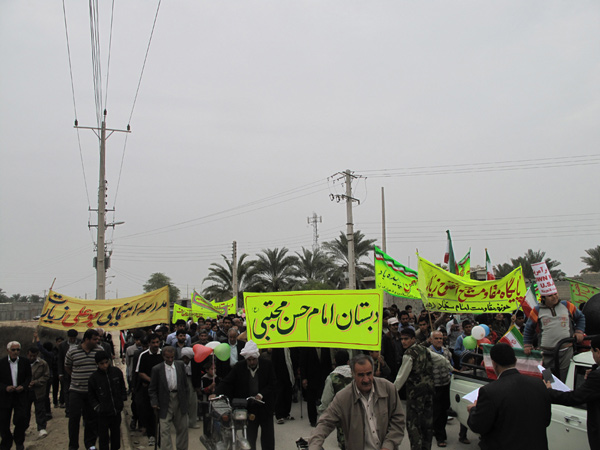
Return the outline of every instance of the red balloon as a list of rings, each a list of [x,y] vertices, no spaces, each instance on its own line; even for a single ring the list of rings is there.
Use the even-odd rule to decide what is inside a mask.
[[[196,344],[193,346],[194,356],[194,361],[198,363],[200,363],[206,359],[212,352],[213,354],[213,349],[210,348],[200,344]]]
[[[477,341],[478,345],[485,344],[491,344],[491,341],[487,338],[483,337],[485,338],[483,338]]]

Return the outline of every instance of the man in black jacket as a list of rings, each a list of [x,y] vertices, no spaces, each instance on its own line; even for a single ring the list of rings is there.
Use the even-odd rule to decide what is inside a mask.
[[[495,345],[490,352],[493,367],[499,378],[480,388],[477,401],[467,408],[469,412],[468,425],[473,432],[481,434],[480,446],[482,450],[493,449],[530,450],[548,450],[546,428],[550,424],[551,416],[550,394],[539,379],[520,374],[516,368],[516,359],[514,351],[508,344],[501,343]],[[523,433],[523,424],[527,424],[527,430]]]
[[[110,357],[108,353],[101,351],[95,354],[95,359],[98,370],[91,375],[88,384],[88,393],[91,405],[97,414],[99,445],[99,450],[118,450],[120,447],[120,436],[121,412],[123,409],[124,402],[127,398],[127,392],[123,376],[122,371],[110,365]]]
[[[275,375],[271,362],[265,359],[259,359],[259,351],[255,343],[249,340],[240,354],[246,359],[237,363],[222,382],[216,386],[215,395],[220,395],[224,394],[230,398],[246,398],[251,396],[265,403],[250,402],[248,406],[248,414],[255,414],[256,420],[248,422],[248,437],[252,450],[256,450],[256,442],[258,434],[258,427],[261,427],[261,446],[263,450],[275,450],[275,444],[273,414],[274,410],[276,382]]]
[[[21,346],[19,342],[13,341],[7,344],[8,357],[0,359],[0,449],[7,450],[11,448],[14,440],[17,450],[24,450],[25,432],[29,424],[30,416],[28,396],[29,392],[28,388],[31,381],[31,366],[29,360],[25,357],[20,357]],[[14,430],[11,434],[10,425],[11,414],[13,414]]]
[[[565,392],[550,390],[551,402],[568,406],[572,406],[587,403],[587,427],[588,439],[591,449],[600,449],[600,367],[600,336],[595,336],[591,341],[591,349],[593,358],[596,363],[591,370],[586,373],[585,382],[573,391]],[[552,385],[547,381],[546,385],[549,389]]]

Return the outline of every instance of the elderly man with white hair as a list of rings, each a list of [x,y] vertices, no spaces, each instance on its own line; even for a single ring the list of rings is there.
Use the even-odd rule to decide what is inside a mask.
[[[260,354],[256,344],[251,340],[246,343],[240,355],[246,358],[238,362],[221,383],[217,385],[215,395],[224,394],[231,399],[252,397],[265,403],[250,402],[248,406],[248,412],[255,415],[256,419],[248,423],[248,439],[253,450],[255,450],[259,425],[261,429],[261,446],[263,450],[275,450],[274,423],[273,417],[275,400],[275,391],[276,381],[274,369],[270,361],[259,358]]]
[[[20,342],[12,341],[7,344],[8,357],[0,360],[0,434],[1,440],[0,449],[10,449],[14,441],[18,450],[24,450],[25,432],[29,424],[30,416],[30,405],[28,399],[28,389],[32,375],[30,361],[25,357],[20,357],[21,347]],[[14,429],[11,434],[10,425],[11,414],[13,418]]]

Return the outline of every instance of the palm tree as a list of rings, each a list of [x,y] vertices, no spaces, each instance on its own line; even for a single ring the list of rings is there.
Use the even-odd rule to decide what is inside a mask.
[[[212,300],[224,301],[233,298],[233,269],[232,262],[226,255],[221,255],[225,262],[225,265],[213,263],[209,266],[209,275],[202,282],[210,281],[213,283],[202,290],[202,295]],[[238,293],[246,290],[249,286],[249,282],[252,276],[252,269],[255,261],[245,259],[250,255],[244,253],[238,258],[237,269],[237,275]]]
[[[262,292],[273,292],[289,290],[296,280],[295,276],[296,270],[297,258],[291,255],[287,255],[288,249],[284,247],[283,248],[267,249],[263,249],[261,254],[258,254],[252,275],[249,290],[254,290]]]
[[[494,274],[496,279],[500,279],[508,275],[508,274],[514,270],[514,268],[512,264],[508,263],[504,263],[498,265],[494,267]]]
[[[584,251],[589,255],[580,258],[584,263],[589,266],[585,268],[580,273],[600,272],[600,245],[596,247]]]
[[[348,247],[348,240],[345,233],[340,232],[340,236],[332,241],[324,242],[323,246],[326,251],[333,259],[337,265],[333,278],[336,285],[341,288],[345,285],[344,277],[349,270]],[[368,255],[373,249],[373,245],[377,239],[365,239],[364,235],[358,230],[354,232],[354,255],[357,287],[365,287],[361,281],[365,277],[374,275],[374,264],[366,262],[361,262],[360,259]]]
[[[296,288],[300,290],[309,289],[332,289],[333,287],[330,280],[335,270],[333,262],[329,256],[319,249],[312,251],[303,247],[302,253],[296,252],[297,257],[296,270],[296,275],[299,279],[297,283]]]
[[[520,265],[523,269],[523,277],[531,282],[535,281],[535,277],[532,268],[532,264],[544,261],[545,262],[552,277],[556,280],[566,275],[563,271],[557,268],[561,263],[555,260],[548,258],[544,259],[546,252],[539,250],[534,252],[532,249],[528,249],[524,256],[521,256],[515,259],[511,258],[511,262],[509,263],[502,264],[496,267],[496,274],[498,278],[506,275]]]

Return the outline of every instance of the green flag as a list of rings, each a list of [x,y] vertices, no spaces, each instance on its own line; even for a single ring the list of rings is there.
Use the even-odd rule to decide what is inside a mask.
[[[375,271],[376,285],[378,289],[383,289],[390,294],[399,297],[420,299],[420,295],[417,286],[417,272],[401,264],[383,252],[382,250],[375,246]]]
[[[588,301],[592,296],[600,292],[600,289],[591,285],[578,281],[566,278],[570,284],[571,302],[577,306]]]

